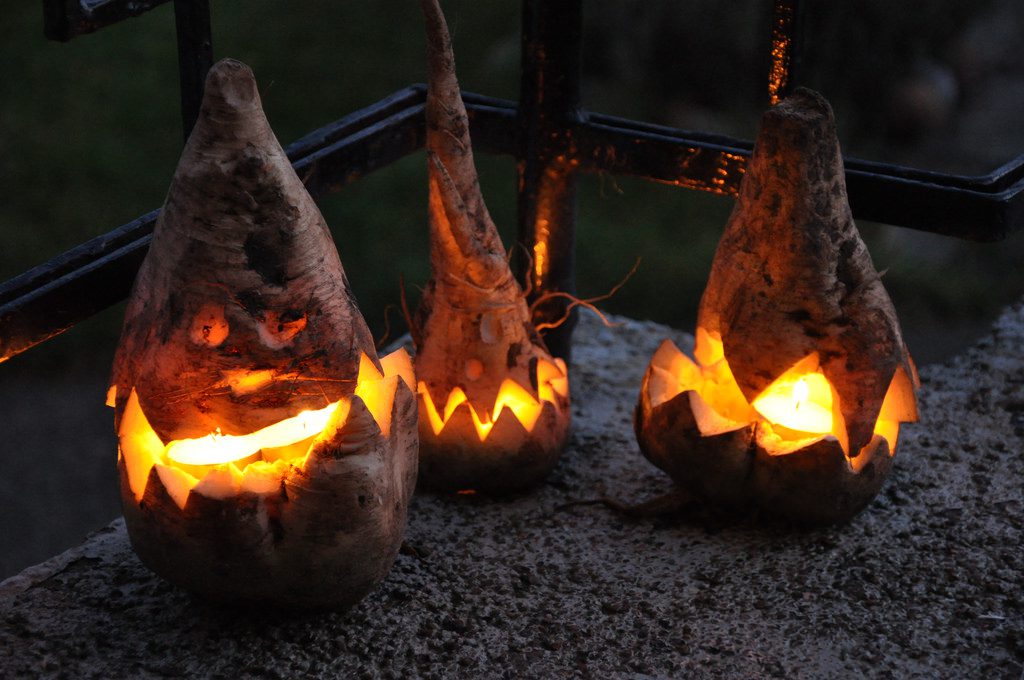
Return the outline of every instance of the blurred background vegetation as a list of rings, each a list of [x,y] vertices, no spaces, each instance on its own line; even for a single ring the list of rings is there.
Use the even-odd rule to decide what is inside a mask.
[[[160,205],[181,150],[175,38],[171,5],[63,45],[43,39],[41,2],[20,0],[5,8],[0,40],[0,281]],[[1024,52],[1024,3],[1007,0],[933,0],[927,3],[809,1],[802,83],[819,89],[834,103],[844,150],[848,155],[958,173],[986,173],[1024,151]],[[12,414],[1,422],[0,511],[0,577],[74,542],[82,531],[116,515],[111,418],[102,402],[123,308],[118,306],[0,367],[0,398]],[[584,106],[590,110],[753,139],[766,100],[769,0],[585,2]],[[214,55],[239,58],[254,67],[270,122],[285,145],[313,129],[424,78],[422,24],[413,0],[270,2],[213,1]],[[583,296],[607,292],[642,257],[638,272],[604,309],[691,329],[717,238],[733,204],[730,199],[615,176],[586,175],[580,179],[578,289]],[[972,244],[864,222],[860,225],[899,311],[912,351],[921,363],[943,360],[983,332],[999,309],[1024,293],[1021,236],[997,245]],[[400,274],[413,291],[427,279],[424,157],[418,152],[320,201],[364,313],[377,335],[385,329],[385,308],[397,302]],[[516,100],[519,86],[519,3],[444,0],[464,89]],[[511,158],[478,156],[484,194],[507,243],[514,237],[516,172]],[[392,311],[393,336],[402,331],[400,316]],[[96,489],[93,500],[81,500],[83,488]],[[54,463],[70,455],[70,469]]]

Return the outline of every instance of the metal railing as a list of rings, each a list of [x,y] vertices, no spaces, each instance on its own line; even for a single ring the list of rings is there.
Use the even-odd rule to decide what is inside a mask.
[[[630,175],[691,189],[735,196],[753,143],[720,135],[676,129],[589,112],[580,107],[582,0],[523,0],[521,93],[517,103],[464,92],[475,149],[516,157],[519,170],[518,241],[534,257],[518,272],[524,283],[529,276],[533,297],[555,290],[574,292],[575,178],[579,172],[606,172]],[[1024,154],[985,176],[962,176],[845,158],[846,180],[855,217],[976,241],[999,241],[1024,224]],[[0,285],[0,363],[124,299],[147,250],[158,211],[153,211],[68,251]],[[308,134],[285,149],[313,196],[333,191],[424,147],[424,85],[413,85]],[[175,0],[183,125],[186,138],[197,116],[205,75],[213,60],[209,0]],[[150,10],[167,0],[43,0],[48,38],[66,41]],[[771,66],[768,81],[769,100],[775,101],[793,88],[802,38],[800,0],[773,0]],[[554,354],[568,356],[572,322],[548,332],[546,339]],[[565,301],[556,301],[538,310],[543,320],[563,316]]]

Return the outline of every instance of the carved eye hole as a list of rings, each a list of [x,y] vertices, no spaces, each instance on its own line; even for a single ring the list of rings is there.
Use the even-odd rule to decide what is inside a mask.
[[[270,348],[278,349],[291,343],[295,336],[306,327],[307,321],[305,314],[298,310],[286,310],[280,313],[272,311],[266,312],[263,320],[257,327],[261,341]]]
[[[214,305],[206,305],[195,315],[190,331],[190,338],[193,343],[217,348],[227,338],[230,329],[227,321],[224,316],[224,310],[222,306]]]
[[[467,379],[473,381],[477,380],[483,375],[484,369],[484,365],[479,359],[471,358],[465,363],[465,371]]]

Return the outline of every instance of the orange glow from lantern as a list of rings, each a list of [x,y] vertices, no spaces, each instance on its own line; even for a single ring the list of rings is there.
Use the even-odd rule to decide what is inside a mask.
[[[391,416],[395,394],[400,376],[394,375],[386,377],[376,368],[371,360],[365,354],[361,356],[359,374],[355,394],[361,398],[373,416],[385,437],[390,436]],[[400,350],[404,355],[404,350]]]
[[[538,223],[537,239],[533,247],[534,271],[535,282],[539,283],[543,281],[547,273],[548,261],[548,241],[549,235],[547,219],[541,219]]]
[[[233,393],[240,395],[244,395],[256,391],[275,380],[275,372],[268,369],[253,371],[241,369],[233,370],[223,371],[224,380]]]
[[[155,469],[167,492],[179,507],[183,508],[192,490],[214,498],[222,498],[244,492],[263,494],[276,492],[290,468],[303,466],[310,450],[325,433],[332,421],[345,422],[351,405],[348,399],[342,399],[317,410],[307,410],[246,435],[224,435],[218,430],[202,437],[170,441],[166,446],[152,428],[141,407],[137,393],[133,388],[121,418],[119,433],[119,455],[125,465],[129,485],[137,500],[142,501],[151,471]],[[384,437],[390,436],[392,408],[399,381],[414,385],[411,360],[403,349],[381,360],[382,373],[367,356],[362,355],[355,393],[364,402]],[[258,371],[253,373],[262,385],[270,382]]]
[[[505,409],[512,413],[527,432],[532,431],[543,410],[545,401],[555,404],[558,397],[567,398],[570,393],[565,362],[556,358],[554,363],[542,360],[537,362],[537,375],[538,393],[536,397],[512,379],[507,378],[501,383],[492,408],[479,411],[469,400],[462,388],[457,386],[449,394],[442,413],[438,410],[424,382],[420,382],[418,388],[426,416],[434,435],[439,436],[458,409],[464,406],[468,409],[480,442],[484,442]]]
[[[238,436],[222,435],[219,430],[200,438],[177,440],[169,442],[164,453],[170,461],[185,465],[198,466],[215,465],[242,460],[251,456],[266,448],[274,449],[288,446],[319,434],[326,426],[339,402],[335,402],[322,409],[303,412],[250,434]]]
[[[773,455],[782,455],[795,451],[825,436],[835,436],[849,458],[849,443],[836,392],[820,369],[818,355],[813,353],[800,361],[780,376],[749,404],[738,387],[726,360],[720,338],[698,327],[694,354],[696,361],[692,360],[666,339],[651,360],[652,374],[647,387],[652,406],[657,406],[684,392],[691,392],[691,407],[699,430],[705,437],[727,432],[755,423],[760,425],[759,439]],[[900,423],[917,420],[912,378],[899,368],[891,381],[876,421],[874,433],[886,439],[891,453],[896,449]],[[860,462],[853,455],[852,462]]]
[[[794,19],[793,11],[790,6],[784,10],[784,14],[774,16],[772,28],[771,69],[769,75],[769,99],[771,106],[777,104],[783,91],[788,83],[792,48],[789,30]]]
[[[822,373],[816,372],[794,377],[785,375],[779,378],[761,393],[751,404],[754,409],[769,421],[795,431],[813,434],[827,434],[833,431],[833,401],[831,385]]]

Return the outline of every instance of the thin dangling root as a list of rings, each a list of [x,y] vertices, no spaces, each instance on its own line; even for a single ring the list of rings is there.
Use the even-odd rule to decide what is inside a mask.
[[[524,284],[522,288],[523,297],[528,298],[533,291],[534,284],[533,277],[527,274],[533,270],[533,257],[529,250],[523,243],[516,241],[515,246],[526,259],[527,266],[525,270],[527,273]],[[511,268],[511,262],[514,250],[510,248],[507,257],[507,262]],[[532,309],[531,311],[531,319],[532,317]]]
[[[379,351],[384,347],[391,334],[391,325],[389,313],[397,308],[395,304],[387,304],[383,311],[385,327],[381,337],[375,341],[375,348]]]
[[[406,322],[415,347],[420,347],[420,341],[421,337],[419,328],[410,312],[407,299],[404,276],[399,274],[400,300],[401,310]]]
[[[407,541],[403,541],[400,547],[399,552],[401,555],[410,556],[420,561],[426,561],[430,551],[426,550],[421,546],[419,547]]]
[[[601,321],[607,327],[613,327],[618,325],[608,320],[607,317],[588,300],[582,300],[568,293],[561,292],[557,292],[548,293],[537,300],[542,301],[558,298],[565,298],[571,300],[562,316],[552,322],[542,322],[535,325],[536,331],[541,331],[556,328],[560,326],[568,320],[572,310],[577,306],[581,306],[593,312]]]
[[[578,306],[582,306],[597,315],[606,327],[613,327],[617,325],[609,320],[594,304],[608,299],[614,296],[636,272],[643,258],[638,257],[631,269],[622,280],[611,289],[608,293],[590,298],[584,299],[579,298],[569,293],[558,291],[549,292],[542,295],[532,302],[530,309],[531,318],[535,313],[537,308],[546,301],[553,299],[561,298],[571,300],[569,304],[561,317],[555,321],[536,324],[536,329],[539,331],[556,328],[567,321],[573,309]]]
[[[555,507],[555,511],[563,511],[573,507],[581,506],[602,505],[624,516],[635,519],[649,519],[676,513],[692,503],[693,499],[686,493],[678,489],[674,489],[666,493],[635,505],[630,505],[609,497],[571,501]]]

